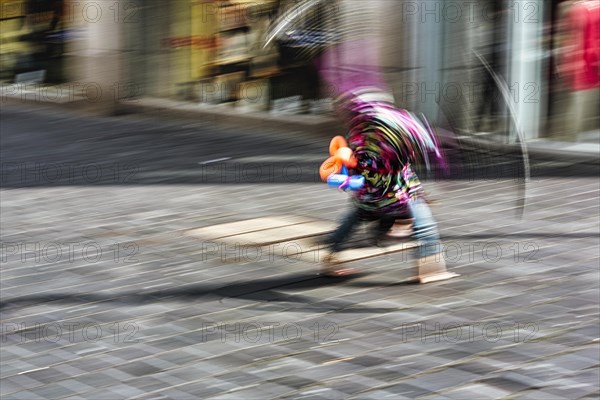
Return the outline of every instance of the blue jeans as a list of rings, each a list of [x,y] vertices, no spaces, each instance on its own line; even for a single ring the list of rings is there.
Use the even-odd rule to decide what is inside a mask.
[[[427,203],[422,198],[408,203],[409,212],[414,220],[413,223],[413,237],[420,243],[417,251],[418,257],[424,257],[440,253],[442,249],[441,248],[440,239],[437,227],[437,223]]]
[[[419,242],[419,246],[417,250],[417,256],[422,257],[433,255],[441,252],[440,240],[436,222],[427,203],[422,199],[417,199],[408,203],[408,212],[410,217],[413,218],[413,238]],[[347,213],[337,230],[330,236],[330,248],[332,252],[339,252],[342,244],[361,221],[368,220],[378,220],[376,231],[379,235],[384,234],[392,227],[398,215],[385,215],[378,217],[371,216],[360,209],[356,208]]]

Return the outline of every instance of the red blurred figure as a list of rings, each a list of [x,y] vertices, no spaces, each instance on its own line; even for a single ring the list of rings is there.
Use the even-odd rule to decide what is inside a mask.
[[[571,5],[567,16],[565,29],[569,32],[566,41],[566,47],[563,56],[563,71],[566,75],[566,79],[570,84],[572,90],[584,90],[596,88],[600,86],[600,2],[596,1],[580,1]]]

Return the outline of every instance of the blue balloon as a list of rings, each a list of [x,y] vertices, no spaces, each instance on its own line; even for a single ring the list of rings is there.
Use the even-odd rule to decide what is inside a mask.
[[[365,180],[364,176],[360,175],[354,175],[350,177],[348,187],[352,190],[357,190],[363,187],[365,182]]]
[[[349,177],[345,174],[333,174],[328,177],[327,182],[328,186],[338,188],[345,190],[357,190],[363,187],[365,180],[364,176],[360,175],[354,175]]]
[[[339,188],[338,187],[345,183],[348,178],[348,176],[344,174],[332,174],[327,178],[327,182],[328,186]]]

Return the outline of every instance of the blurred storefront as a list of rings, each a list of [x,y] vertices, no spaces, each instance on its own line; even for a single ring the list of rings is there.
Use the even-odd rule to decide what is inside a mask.
[[[182,0],[167,3],[159,0],[141,1],[137,10],[140,24],[125,24],[126,49],[129,55],[127,64],[128,74],[134,85],[147,96],[172,98],[201,103],[233,105],[247,109],[262,111],[272,108],[272,102],[278,98],[298,96],[304,98],[315,97],[318,86],[315,72],[310,70],[311,62],[282,63],[280,54],[274,46],[264,49],[262,40],[269,23],[282,6],[281,1],[267,0],[204,1],[192,0]]]
[[[368,3],[378,16],[375,22],[352,10],[356,8],[355,0],[337,1],[344,18],[355,18],[349,23],[366,29],[380,36],[380,66],[392,88],[398,105],[424,113],[441,125],[447,124],[459,132],[494,135],[506,142],[516,142],[518,128],[527,140],[598,141],[598,33],[597,1],[501,1],[455,2],[374,0]],[[328,89],[320,83],[312,62],[304,58],[294,59],[293,50],[280,46],[261,48],[265,30],[274,17],[286,12],[296,1],[245,1],[202,1],[182,0],[170,3],[148,0],[135,6],[139,24],[125,24],[128,76],[145,96],[175,98],[197,103],[225,104],[241,108],[264,111],[277,108],[278,99],[300,99],[306,106],[287,109],[293,113],[308,113],[306,102],[329,96]],[[585,88],[578,86],[583,76],[587,79]],[[316,19],[319,14],[302,16]]]
[[[39,81],[56,83],[65,81],[63,71],[63,61],[64,45],[68,31],[67,25],[64,18],[64,5],[62,0],[0,0],[0,78],[4,83],[21,79],[35,79]]]
[[[1,0],[1,51],[2,83],[32,80],[44,84],[78,81],[87,98],[102,99],[108,113],[117,112],[119,100],[136,97],[183,100],[195,104],[219,104],[232,110],[275,111],[297,114],[321,113],[331,91],[320,80],[310,55],[296,53],[294,47],[277,42],[263,49],[265,31],[275,17],[287,13],[298,0],[78,0]],[[528,141],[547,140],[598,143],[600,125],[598,114],[600,91],[598,1],[516,0],[466,2],[373,0],[359,3],[354,0],[332,0],[321,4],[339,7],[341,17],[347,24],[379,37],[379,64],[399,105],[425,114],[439,125],[447,125],[458,132],[494,136],[508,143],[516,141],[516,128],[520,129]],[[319,6],[301,17],[309,20],[319,18]],[[367,8],[376,12],[375,21],[364,14]]]
[[[422,111],[440,124],[447,124],[459,132],[495,136],[504,142],[514,142],[517,136],[515,131],[518,127],[528,141],[560,141],[600,143],[600,124],[598,116],[600,91],[599,86],[600,72],[599,1],[503,1],[457,2],[382,2],[383,15],[401,16],[393,27],[392,17],[387,24],[393,33],[384,38],[383,65],[392,84],[397,102],[408,108]],[[389,36],[403,39],[394,42]]]

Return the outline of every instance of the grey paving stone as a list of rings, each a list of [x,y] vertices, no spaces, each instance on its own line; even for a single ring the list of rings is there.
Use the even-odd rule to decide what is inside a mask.
[[[548,385],[548,381],[538,379],[528,375],[518,372],[512,371],[507,372],[499,374],[499,379],[505,380],[517,383],[517,384],[521,384],[527,388],[531,388],[535,389],[542,388]]]
[[[565,398],[547,392],[543,390],[527,390],[517,394],[514,398],[521,400],[560,400]]]
[[[384,388],[385,391],[393,394],[407,397],[412,398],[417,398],[421,396],[427,395],[432,393],[432,390],[425,389],[415,386],[413,386],[408,383],[401,383],[399,384],[389,385]]]
[[[447,391],[442,392],[444,395],[452,399],[462,400],[473,399],[493,399],[506,398],[511,393],[492,386],[480,383],[475,383],[473,384],[469,384]]]
[[[3,396],[8,396],[9,394],[21,391],[23,388],[22,386],[16,383],[11,382],[5,379],[3,379],[0,383],[0,395]]]
[[[430,353],[432,356],[449,360],[456,361],[467,358],[471,357],[472,353],[467,352],[459,349],[446,348],[446,349],[441,350]]]
[[[43,398],[50,399],[56,399],[73,395],[77,394],[77,392],[60,385],[55,383],[46,385],[30,390],[37,395]]]
[[[378,382],[391,382],[396,381],[402,379],[407,376],[412,375],[418,372],[417,370],[411,368],[401,367],[403,368],[393,367],[387,367],[385,368],[371,368],[361,373],[362,376],[374,379]]]
[[[329,383],[329,387],[340,392],[344,393],[349,396],[359,394],[364,392],[370,389],[370,387],[366,385],[355,382],[353,380],[343,379],[337,379]]]
[[[74,369],[86,372],[92,372],[101,369],[109,367],[113,365],[111,361],[102,359],[95,357],[87,358],[74,359],[73,361],[69,361],[68,365]]]
[[[439,372],[424,375],[404,381],[408,384],[432,391],[438,391],[442,389],[454,387],[457,385],[463,385],[478,379],[477,375],[459,369],[451,368],[446,368]]]
[[[204,398],[217,399],[247,399],[264,399],[273,398],[271,394],[267,392],[260,389],[260,387],[252,387],[254,388],[243,389],[234,391],[231,393],[218,393],[207,395],[211,397],[206,397]]]
[[[385,364],[387,360],[385,358],[375,357],[366,355],[362,355],[364,356],[355,357],[348,361],[351,362],[349,363],[360,365],[358,366],[369,368],[369,367],[380,366]]]
[[[348,396],[339,391],[332,389],[328,387],[320,386],[321,387],[313,388],[308,390],[302,391],[297,395],[297,398],[302,399],[342,399]],[[293,396],[296,397],[296,395]]]
[[[600,365],[600,360],[596,358],[596,360],[572,354],[567,354],[562,356],[554,358],[547,360],[554,365],[569,370],[581,370]]]
[[[149,398],[158,399],[175,399],[190,400],[197,399],[197,395],[193,394],[187,393],[178,389],[172,388],[171,389],[167,389]]]
[[[362,393],[360,395],[351,397],[349,398],[356,399],[410,399],[413,397],[407,397],[394,393],[383,390],[373,390],[368,392]]]
[[[299,376],[285,376],[280,378],[274,379],[270,382],[275,383],[275,384],[292,388],[297,390],[302,388],[307,387],[318,384],[317,380],[306,379]]]
[[[593,344],[579,351],[572,353],[575,356],[591,359],[597,361],[598,361],[600,353],[600,344],[596,343]]]
[[[22,391],[11,394],[11,398],[17,400],[39,400],[46,399],[45,397],[38,395],[35,393],[31,391]]]
[[[529,362],[532,359],[527,355],[512,351],[504,351],[500,352],[497,352],[488,356],[490,358],[494,360],[502,361],[503,362],[516,364]]]
[[[120,383],[120,379],[110,376],[103,372],[100,372],[92,374],[86,374],[78,377],[77,380],[82,383],[89,386],[96,388],[106,387]]]
[[[147,375],[151,375],[156,373],[162,371],[162,369],[158,367],[153,366],[148,363],[139,361],[141,362],[136,362],[130,363],[117,367],[117,370],[122,371],[129,375],[137,377]]]
[[[42,386],[43,384],[42,382],[35,380],[24,375],[17,375],[6,378],[3,382],[7,381],[12,384],[23,389],[31,389]]]
[[[57,386],[58,385],[65,388],[71,391],[76,394],[88,392],[93,389],[91,386],[84,384],[77,379],[77,377],[73,377],[73,378],[57,382]]]
[[[479,382],[490,385],[509,392],[517,392],[529,389],[536,389],[542,387],[543,383],[539,380],[530,378],[514,373],[503,373],[497,376],[483,379]]]
[[[500,366],[495,362],[484,357],[482,357],[475,360],[467,361],[456,364],[454,367],[458,369],[478,375],[485,376],[499,370]]]
[[[562,398],[570,398],[579,399],[583,398],[587,396],[591,396],[592,398],[597,397],[598,390],[597,387],[589,387],[585,388],[577,387],[554,387],[545,389],[544,392],[548,393],[554,396],[558,396]]]
[[[145,393],[144,391],[136,388],[124,383],[114,385],[108,388],[106,388],[108,392],[112,394],[117,398],[130,398],[142,395]]]
[[[576,347],[588,345],[590,344],[590,338],[586,336],[579,335],[570,333],[564,333],[564,334],[553,336],[547,339],[548,342],[559,344],[568,347]]]
[[[254,375],[246,373],[242,371],[236,371],[230,372],[224,374],[216,375],[215,378],[237,384],[237,385],[244,386],[249,385],[258,381],[257,377]]]

